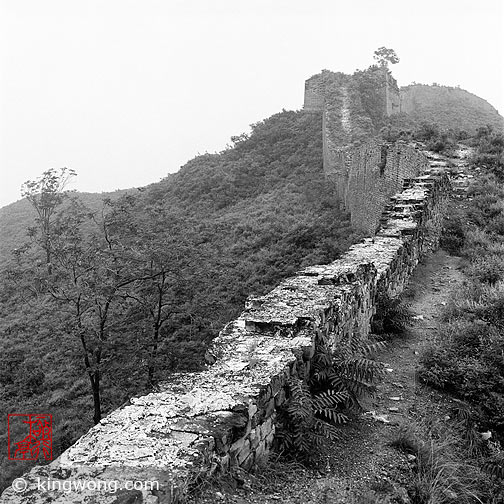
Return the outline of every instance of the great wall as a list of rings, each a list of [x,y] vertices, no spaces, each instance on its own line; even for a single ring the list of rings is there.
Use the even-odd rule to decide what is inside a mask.
[[[208,367],[203,372],[177,374],[146,396],[132,398],[129,403],[110,414],[49,465],[37,466],[24,476],[27,488],[18,493],[9,487],[2,495],[2,503],[40,504],[45,503],[92,503],[115,504],[134,502],[158,504],[182,501],[192,482],[219,472],[227,472],[235,469],[254,470],[265,462],[274,442],[278,409],[286,402],[288,378],[309,371],[318,344],[323,342],[333,348],[346,343],[355,335],[366,336],[380,296],[400,294],[421,257],[438,246],[443,214],[451,188],[448,163],[424,150],[421,145],[403,142],[391,144],[373,140],[356,145],[355,139],[366,126],[358,125],[359,131],[352,129],[351,95],[343,74],[337,74],[341,85],[336,91],[337,102],[327,102],[316,79],[308,79],[305,91],[305,111],[324,113],[324,166],[329,182],[338,184],[340,199],[351,212],[353,224],[367,231],[369,237],[354,245],[339,259],[329,264],[308,267],[282,283],[266,295],[249,299],[239,318],[227,324],[207,352]],[[385,88],[387,113],[392,113],[401,106],[394,82],[388,80]],[[159,487],[122,489],[112,493],[110,489],[127,480],[157,482]]]

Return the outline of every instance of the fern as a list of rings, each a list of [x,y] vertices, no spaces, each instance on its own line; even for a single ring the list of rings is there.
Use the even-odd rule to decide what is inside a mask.
[[[346,342],[340,341],[336,351],[331,351],[321,331],[317,331],[318,349],[314,357],[311,376],[292,377],[289,381],[289,399],[285,407],[280,410],[280,426],[277,437],[283,450],[309,460],[315,455],[313,448],[321,445],[325,439],[335,440],[340,438],[339,426],[348,422],[349,418],[345,412],[354,409],[361,409],[359,398],[376,390],[374,382],[384,371],[384,366],[371,358],[372,354],[384,347],[384,343],[372,343],[355,335]]]
[[[314,371],[311,382],[314,389],[331,390],[338,392],[342,392],[346,394],[345,406],[350,409],[360,409],[359,397],[375,392],[374,381],[385,372],[382,364],[369,358],[372,354],[384,348],[385,344],[381,342],[372,344],[367,341],[363,341],[360,337],[354,336],[347,344],[341,343],[336,351],[332,352],[327,344],[322,344],[314,358]]]
[[[284,411],[283,422],[278,434],[278,438],[283,449],[294,452],[304,458],[310,459],[313,454],[313,446],[320,446],[324,439],[339,439],[339,433],[335,425],[345,423],[349,419],[337,409],[348,399],[347,393],[330,390],[320,392],[313,395],[305,379],[297,378],[290,378],[289,387],[290,398]]]

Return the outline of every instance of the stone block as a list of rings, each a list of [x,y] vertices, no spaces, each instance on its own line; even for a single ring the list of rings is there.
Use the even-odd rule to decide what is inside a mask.
[[[275,434],[275,427],[273,424],[273,428],[271,432],[267,435],[265,439],[266,447],[271,447],[273,443]]]
[[[269,456],[269,449],[266,448],[266,444],[263,440],[259,445],[255,451],[255,463],[257,467],[260,467],[265,466],[268,460]]]
[[[283,389],[284,384],[284,380],[283,380],[281,375],[279,375],[273,377],[270,385],[271,386],[271,390],[272,396],[275,396],[282,387]]]
[[[240,466],[242,465],[244,460],[250,455],[251,451],[250,444],[248,440],[247,439],[245,443],[243,446],[240,451],[236,454],[237,461]]]
[[[250,445],[250,443],[248,439],[244,437],[243,437],[233,443],[230,447],[229,451],[230,455],[235,455],[239,453],[245,449],[249,449]]]
[[[255,429],[250,432],[249,437],[250,446],[252,450],[256,449],[260,442],[260,435],[258,431],[258,429]]]
[[[249,454],[240,464],[241,467],[246,470],[249,471],[254,467],[255,458],[255,454],[252,450]]]
[[[256,405],[257,404],[251,403],[249,405],[248,411],[248,415],[249,419],[252,419],[257,412],[258,410],[258,409]]]
[[[273,421],[272,417],[270,417],[261,424],[260,429],[260,436],[261,440],[263,440],[272,432],[273,428]]]

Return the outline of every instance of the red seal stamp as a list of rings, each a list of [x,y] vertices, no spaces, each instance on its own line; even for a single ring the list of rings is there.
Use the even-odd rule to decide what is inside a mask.
[[[8,459],[20,461],[33,460],[39,460],[41,455],[47,460],[52,460],[52,415],[46,414],[9,414],[7,422],[8,424]]]

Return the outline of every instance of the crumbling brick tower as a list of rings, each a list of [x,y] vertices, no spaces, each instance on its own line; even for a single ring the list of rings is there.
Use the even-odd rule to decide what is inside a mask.
[[[375,125],[364,109],[356,78],[352,76],[325,70],[305,81],[304,111],[322,114],[323,154],[324,171],[328,179],[336,185],[339,201],[350,212],[352,225],[372,235],[376,232],[381,214],[388,198],[401,189],[404,179],[414,177],[423,163],[419,156],[404,144],[388,144],[377,138]],[[387,69],[378,67],[376,71],[384,83],[378,87],[382,97],[383,113],[388,116],[400,112],[400,92],[396,81]]]

